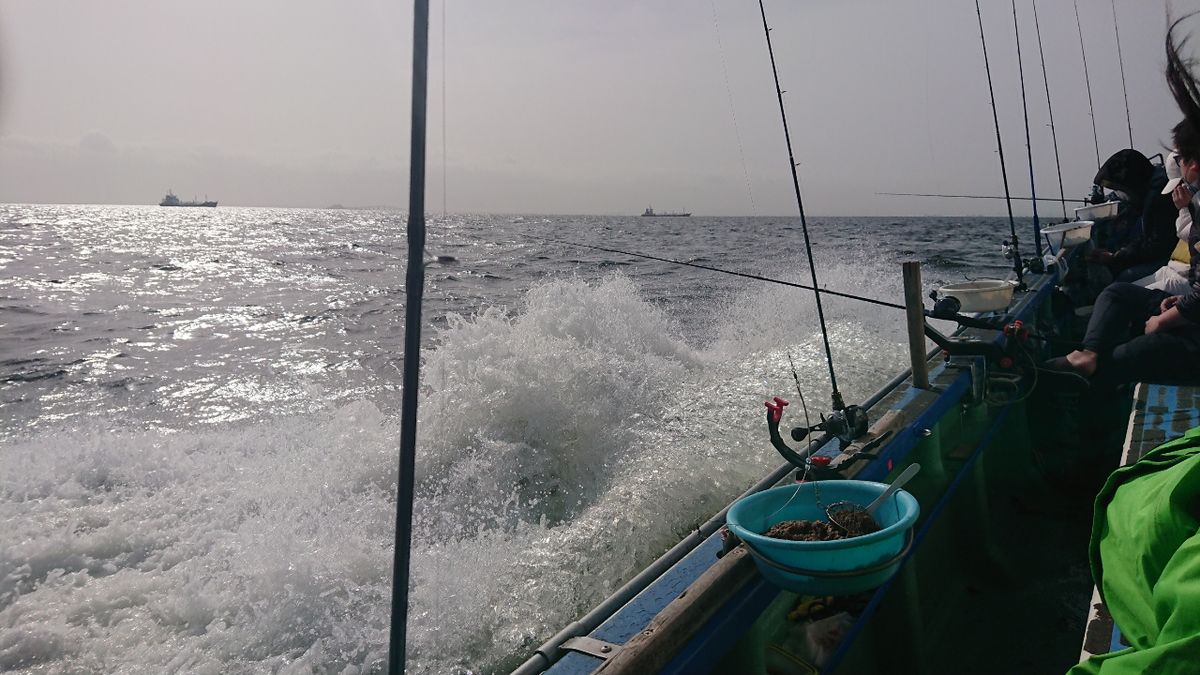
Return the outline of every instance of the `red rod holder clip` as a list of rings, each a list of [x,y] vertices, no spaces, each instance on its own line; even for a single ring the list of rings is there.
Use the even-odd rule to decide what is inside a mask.
[[[772,412],[772,421],[775,423],[779,423],[781,419],[783,411],[783,408],[789,405],[789,401],[777,396],[773,397],[773,401],[764,401],[764,405]]]

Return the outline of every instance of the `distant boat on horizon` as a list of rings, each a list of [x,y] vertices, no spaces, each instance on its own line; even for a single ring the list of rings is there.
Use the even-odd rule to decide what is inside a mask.
[[[641,216],[644,217],[689,217],[693,214],[689,212],[667,212],[657,213],[653,210],[652,206],[648,206]]]
[[[216,207],[218,202],[205,200],[206,201],[181,201],[170,189],[159,205],[165,207]]]

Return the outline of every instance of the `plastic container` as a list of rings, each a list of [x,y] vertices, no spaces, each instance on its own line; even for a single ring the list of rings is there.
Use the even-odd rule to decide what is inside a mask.
[[[1092,221],[1116,217],[1119,207],[1119,201],[1111,201],[1105,203],[1082,207],[1074,208],[1075,217],[1077,221]]]
[[[1006,310],[1011,303],[1013,292],[1017,285],[1015,281],[983,279],[944,286],[939,289],[941,294],[954,297],[959,300],[961,307],[960,312],[981,312]]]
[[[883,529],[863,536],[831,541],[792,541],[766,537],[761,534],[777,523],[788,520],[827,520],[823,506],[818,505],[814,493],[818,482],[809,482],[796,485],[785,485],[747,496],[735,502],[726,515],[727,525],[747,546],[761,574],[770,582],[786,590],[810,595],[842,595],[862,592],[880,586],[894,574],[911,540],[910,531],[919,514],[919,505],[912,495],[902,490],[898,491],[873,514]],[[866,506],[889,487],[884,483],[850,480],[819,481],[821,504],[828,505],[843,499]]]
[[[1041,233],[1049,238],[1050,243],[1056,248],[1070,248],[1087,242],[1090,238],[1094,221],[1076,221],[1041,227]]]

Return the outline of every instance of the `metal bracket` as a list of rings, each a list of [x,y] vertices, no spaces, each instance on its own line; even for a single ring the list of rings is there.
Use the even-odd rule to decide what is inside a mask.
[[[599,659],[606,660],[621,650],[623,646],[584,636],[577,636],[564,641],[560,648],[566,650],[579,652]]]
[[[987,359],[982,356],[952,356],[949,361],[949,367],[970,371],[971,387],[969,394],[969,403],[975,403],[983,402],[986,392],[986,380],[988,376]]]

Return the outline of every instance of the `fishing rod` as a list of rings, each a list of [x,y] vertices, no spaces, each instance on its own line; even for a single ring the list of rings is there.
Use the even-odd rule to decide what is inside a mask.
[[[1023,279],[1023,266],[1019,251],[1019,241],[1016,231],[1015,220],[1013,216],[1012,206],[1000,128],[994,91],[979,0],[975,0],[986,73],[995,129],[997,145],[1010,227],[1011,245],[1011,250],[1008,254],[1013,260],[1013,269],[1016,275],[1018,284],[1018,290],[1025,290],[1025,285]]]
[[[1006,199],[1025,201],[1033,200],[1055,202],[1061,200],[1053,198],[1010,196],[955,195],[951,194],[917,193],[875,192],[876,195],[893,196],[907,196],[928,197],[951,198],[976,199],[1001,200]],[[1086,200],[1078,199],[1064,199],[1061,201],[1077,203],[1087,203]]]
[[[1019,28],[1016,5],[1016,0],[1011,0],[1014,24],[1014,36],[1017,50],[1019,75],[1026,143],[1031,191],[1031,201],[1033,221],[1034,247],[1039,260],[1042,254],[1040,227],[1037,209],[1036,190],[1036,184],[1034,178],[1034,169],[1027,102]]]
[[[1085,81],[1089,105],[1089,115],[1091,118],[1096,159],[1098,170],[1101,165],[1098,143],[1098,135],[1093,102],[1092,91],[1090,85],[1090,77],[1086,57],[1086,52],[1081,23],[1078,8],[1078,0],[1073,0],[1078,32],[1080,41],[1082,59],[1085,77]]]
[[[1049,118],[1049,125],[1052,138],[1060,195],[1060,201],[1062,205],[1063,221],[1067,222],[1066,202],[1062,176],[1060,156],[1058,147],[1052,106],[1043,44],[1037,12],[1036,0],[1032,0],[1032,7],[1045,89]]]
[[[800,218],[815,300],[831,382],[832,405],[835,413],[845,411],[847,408],[838,389],[832,355],[815,268],[815,264],[806,219],[793,150],[788,125],[782,90],[780,84],[770,34],[771,30],[768,25],[763,0],[759,0],[760,10],[773,76],[789,158],[789,166],[792,176],[794,191]],[[859,410],[857,406],[851,406],[851,413]],[[863,422],[865,432],[865,412]]]
[[[409,215],[407,228],[408,250],[406,281],[406,305],[402,407],[393,564],[388,670],[391,675],[404,673],[406,662],[406,642],[418,405],[421,334],[421,315],[424,283],[425,215],[425,168],[428,59],[429,0],[414,0],[410,165]]]
[[[528,238],[583,248],[647,259],[716,272],[806,290],[814,290],[814,287],[798,283],[785,281],[757,275],[656,256],[570,241],[525,234]],[[900,309],[905,309],[904,305],[822,288],[819,292],[877,305]]]
[[[1114,31],[1116,39],[1120,68],[1121,79],[1124,97],[1125,109],[1127,120],[1127,127],[1129,135],[1130,148],[1134,147],[1128,96],[1126,85],[1126,80],[1118,24],[1117,13],[1115,4],[1115,0],[1112,0],[1112,7]]]

